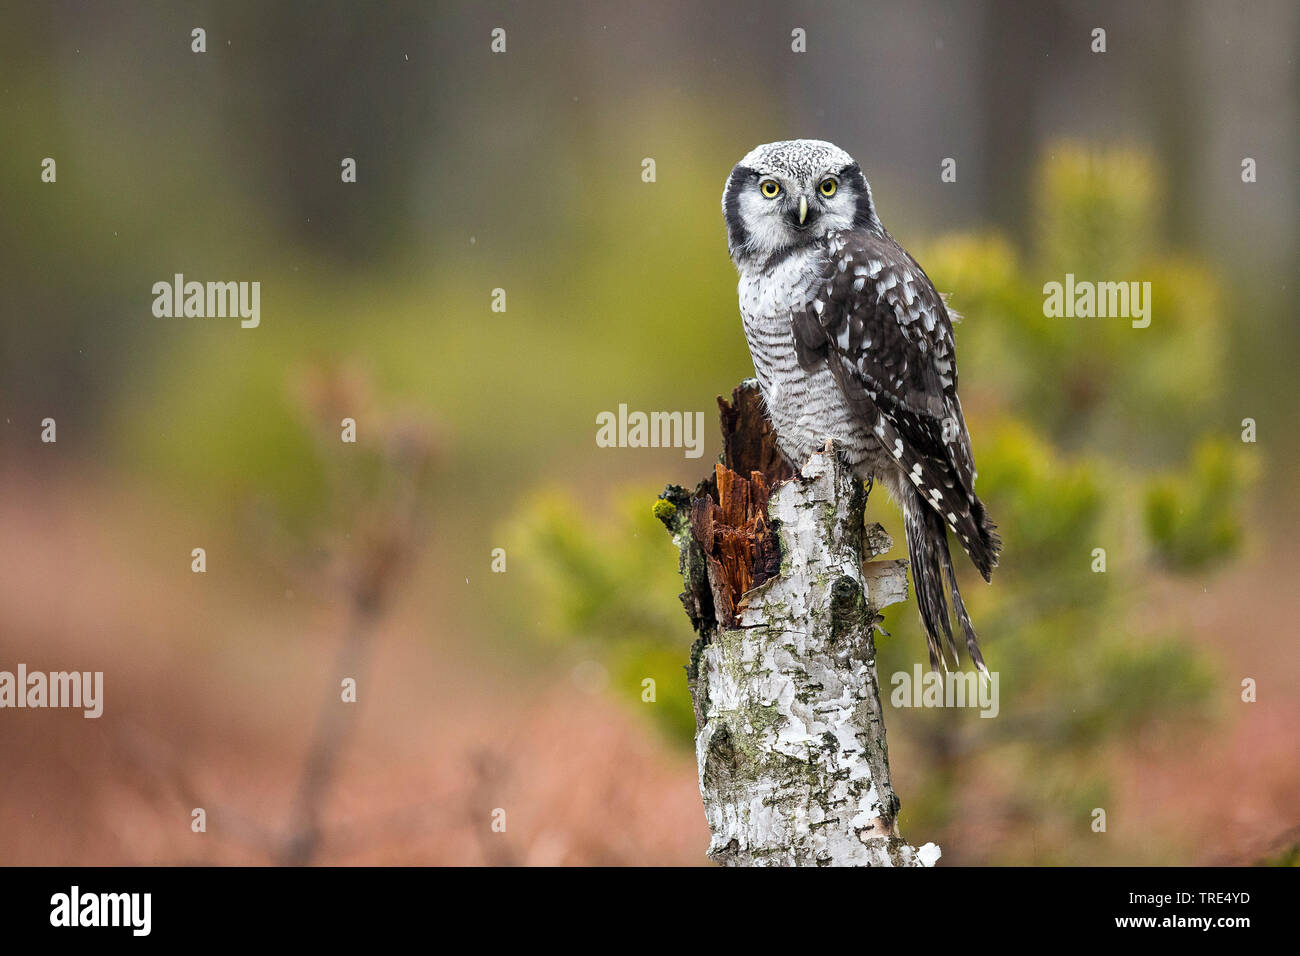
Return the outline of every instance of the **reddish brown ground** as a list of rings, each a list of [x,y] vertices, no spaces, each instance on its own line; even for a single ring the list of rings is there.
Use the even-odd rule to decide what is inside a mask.
[[[173,556],[188,553],[193,535],[183,519],[162,520],[151,503],[87,492],[94,482],[37,484],[11,475],[0,478],[0,668],[105,670],[107,714],[97,721],[57,711],[0,711],[0,864],[253,863],[270,861],[284,832],[307,741],[342,627],[340,610],[302,594],[268,602],[264,586],[225,576],[211,553],[209,575],[176,574]],[[357,723],[326,809],[327,837],[320,863],[700,864],[706,839],[691,753],[665,743],[635,714],[600,695],[586,693],[569,677],[572,661],[548,673],[524,677],[445,633],[434,601],[416,596],[399,603],[379,628],[375,667],[363,683]],[[1244,675],[1259,679],[1260,703],[1230,705],[1201,741],[1170,751],[1135,740],[1114,754],[1127,831],[1160,842],[1183,862],[1242,862],[1300,821],[1300,659],[1295,649],[1300,552],[1292,548],[1260,553],[1202,590],[1163,585],[1147,612],[1155,618],[1175,609],[1192,614],[1196,639],[1218,653],[1226,698]],[[190,809],[207,808],[208,833],[190,832]],[[489,829],[494,808],[506,810],[506,833]],[[439,573],[423,566],[412,581]]]
[[[1183,847],[1187,862],[1229,864],[1253,862],[1300,840],[1300,694],[1300,647],[1296,623],[1300,618],[1300,551],[1292,541],[1259,542],[1260,551],[1200,587],[1168,583],[1157,590],[1146,611],[1152,620],[1191,620],[1191,637],[1218,662],[1219,719],[1200,736],[1193,735],[1173,750],[1138,739],[1118,754],[1119,779],[1135,832]],[[1257,682],[1257,702],[1241,702],[1241,681],[1249,676]]]

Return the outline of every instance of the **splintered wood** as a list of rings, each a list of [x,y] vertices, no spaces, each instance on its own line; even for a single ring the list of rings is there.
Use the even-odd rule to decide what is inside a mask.
[[[752,471],[748,480],[720,464],[716,464],[714,479],[718,500],[706,496],[693,499],[691,519],[693,532],[710,565],[710,577],[715,583],[715,612],[725,625],[734,624],[742,595],[778,573],[780,560],[776,537],[772,533],[767,513],[770,490],[763,473]]]
[[[778,450],[769,420],[764,413],[761,396],[756,388],[738,388],[733,391],[732,403],[718,397],[724,444],[723,463],[716,465],[712,479],[702,482],[691,502],[691,528],[708,564],[717,621],[724,626],[734,626],[745,593],[780,573],[780,546],[767,512],[772,486],[793,476],[793,471]]]
[[[773,427],[765,412],[761,395],[757,387],[747,387],[743,385],[733,390],[732,404],[719,396],[717,400],[719,406],[724,444],[724,463],[728,469],[739,474],[762,473],[770,488],[794,476],[794,471],[777,447]]]

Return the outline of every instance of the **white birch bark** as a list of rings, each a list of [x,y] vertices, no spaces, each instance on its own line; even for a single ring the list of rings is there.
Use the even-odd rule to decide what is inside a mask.
[[[781,572],[743,596],[737,626],[702,629],[692,656],[692,693],[696,704],[699,783],[712,836],[707,855],[724,865],[930,866],[941,852],[932,842],[916,849],[899,837],[896,822],[898,802],[892,789],[875,663],[874,631],[878,609],[906,598],[905,561],[862,562],[891,547],[879,525],[863,534],[863,485],[830,453],[817,453],[804,465],[801,475],[775,488],[768,509],[780,539]],[[710,573],[697,548],[692,556],[689,523],[679,523],[674,534],[682,551],[687,607],[691,612],[690,592]]]

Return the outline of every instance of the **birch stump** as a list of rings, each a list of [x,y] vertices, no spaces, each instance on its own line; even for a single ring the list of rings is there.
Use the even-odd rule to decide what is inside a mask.
[[[693,494],[669,485],[655,507],[680,549],[684,591],[681,598],[698,636],[691,649],[688,676],[695,712],[699,785],[712,836],[707,855],[723,865],[930,866],[941,854],[933,843],[915,849],[899,836],[896,821],[899,803],[891,784],[875,659],[874,633],[880,608],[906,599],[906,561],[873,561],[893,544],[879,525],[864,529],[865,488],[832,451],[815,453],[795,474],[776,447],[755,380],[746,380],[734,391],[732,404],[721,399],[724,459]]]

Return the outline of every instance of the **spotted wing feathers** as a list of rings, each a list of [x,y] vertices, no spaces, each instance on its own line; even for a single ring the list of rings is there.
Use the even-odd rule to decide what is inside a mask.
[[[806,308],[791,315],[799,363],[809,370],[826,361],[845,395],[926,502],[954,532],[986,581],[996,565],[1000,542],[974,489],[975,471],[969,436],[957,394],[957,373],[951,325],[944,302],[917,263],[886,233],[855,232],[832,237],[820,282]]]
[[[973,487],[976,475],[970,440],[957,394],[957,373],[951,323],[945,304],[919,266],[887,233],[871,231],[832,236],[812,298],[791,316],[798,361],[807,372],[828,365],[842,393],[904,475],[902,500],[910,561],[920,614],[926,630],[932,668],[958,660],[944,592],[947,583],[971,661],[984,672],[978,641],[957,584],[944,526],[954,533],[986,581],[997,563],[1001,544],[996,531]]]

